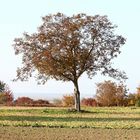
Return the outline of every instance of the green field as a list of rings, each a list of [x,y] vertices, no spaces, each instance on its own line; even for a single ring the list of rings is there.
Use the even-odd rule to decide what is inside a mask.
[[[49,108],[51,107],[45,108],[39,108],[19,107],[1,107],[0,110],[0,126],[11,126],[38,127],[59,128],[88,128],[119,129],[140,129],[140,108],[134,107],[108,107],[84,108],[85,111],[81,113],[74,112],[70,112],[67,108]]]

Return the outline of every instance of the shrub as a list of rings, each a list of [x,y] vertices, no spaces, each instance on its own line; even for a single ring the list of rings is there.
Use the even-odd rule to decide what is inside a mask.
[[[135,105],[138,107],[140,107],[140,85],[137,89],[137,91],[135,95],[135,99],[136,99]]]
[[[127,98],[127,102],[128,106],[139,106],[140,98],[140,85],[138,88],[137,86],[137,90],[136,93],[131,94],[133,93],[130,93]]]
[[[97,103],[95,99],[91,98],[83,98],[81,102],[82,105],[85,106],[97,106]]]
[[[14,98],[12,92],[9,90],[7,90],[7,92],[6,90],[4,94],[5,98],[5,105],[9,106],[13,105]]]
[[[33,104],[33,99],[32,99],[28,97],[20,97],[16,100],[15,101],[15,105],[18,106],[28,106]]]
[[[64,95],[62,99],[62,102],[63,106],[71,107],[75,104],[75,100],[74,95]]]
[[[1,105],[5,104],[6,100],[4,94],[2,93],[0,93],[0,103]]]
[[[134,106],[136,103],[136,95],[131,93],[127,96],[127,105],[130,106]]]
[[[0,104],[3,105],[12,105],[13,101],[14,100],[13,95],[7,84],[5,84],[5,83],[0,81]]]
[[[57,99],[57,98],[53,100],[54,107],[55,106],[61,107],[63,105],[62,100],[63,99]]]
[[[8,106],[13,104],[13,97],[12,93],[8,92],[4,92],[6,93],[0,93],[0,104],[3,105],[7,105]]]
[[[139,98],[136,102],[135,106],[140,107],[140,100]]]
[[[6,84],[4,82],[0,81],[0,92],[4,92],[5,90],[5,88]]]
[[[19,106],[29,106],[40,107],[53,106],[55,105],[51,104],[50,104],[48,100],[38,99],[39,100],[34,100],[28,97],[19,97],[18,99],[14,101],[14,105]]]
[[[49,101],[41,99],[37,99],[39,100],[34,100],[31,105],[34,106],[43,107],[44,106],[48,106],[50,104]]]

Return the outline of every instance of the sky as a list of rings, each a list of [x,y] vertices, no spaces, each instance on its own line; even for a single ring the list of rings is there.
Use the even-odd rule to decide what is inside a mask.
[[[14,50],[12,45],[14,42],[14,38],[21,37],[24,32],[33,33],[37,31],[37,27],[41,25],[42,21],[40,18],[48,14],[54,14],[58,12],[61,12],[69,16],[80,13],[85,13],[88,15],[107,15],[109,20],[114,24],[118,26],[116,33],[121,35],[127,39],[126,44],[122,48],[122,53],[118,57],[113,60],[113,66],[121,70],[125,71],[128,77],[126,84],[129,89],[129,92],[133,93],[136,92],[136,88],[140,85],[140,68],[139,64],[140,58],[140,48],[139,43],[140,37],[139,32],[140,34],[140,0],[86,0],[88,1],[80,0],[10,0],[0,0],[0,80],[8,84],[10,88],[13,92],[15,99],[22,96],[27,96],[34,99],[46,99],[61,98],[65,94],[71,94],[73,91],[73,84],[70,82],[65,82],[50,80],[44,85],[37,85],[37,82],[32,78],[27,82],[20,82],[22,81],[12,82],[12,81],[16,76],[16,69],[21,66],[21,57],[14,54]],[[89,80],[85,74],[79,79],[79,84],[81,93],[81,97],[93,97],[96,92],[96,83],[102,82],[105,80],[114,80],[109,78],[98,75]]]

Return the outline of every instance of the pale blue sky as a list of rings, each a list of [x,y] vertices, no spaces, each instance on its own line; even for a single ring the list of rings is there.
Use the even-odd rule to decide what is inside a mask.
[[[112,62],[114,62],[114,66],[126,72],[129,78],[126,83],[128,86],[131,92],[135,92],[137,87],[140,83],[140,65],[139,67],[140,56],[139,52],[140,52],[139,44],[140,36],[140,0],[86,0],[88,1],[80,0],[20,0],[0,0],[0,79],[8,84],[13,92],[15,98],[22,96],[28,96],[32,98],[54,98],[60,96],[60,97],[64,94],[73,92],[73,87],[72,83],[55,82],[55,80],[51,80],[45,85],[37,85],[33,78],[28,81],[30,82],[21,82],[19,81],[14,83],[11,81],[16,75],[16,71],[17,67],[21,65],[21,58],[14,55],[14,51],[12,46],[14,38],[21,37],[23,32],[31,33],[36,32],[36,28],[41,24],[41,17],[51,13],[63,12],[64,14],[69,15],[80,13],[85,13],[91,15],[99,14],[100,15],[107,15],[108,17],[113,23],[118,25],[117,33],[123,35],[127,40],[126,44],[123,47],[121,55]],[[89,81],[85,75],[79,80],[81,95],[82,96],[92,97],[95,93],[96,88],[95,83],[100,82],[109,78],[98,76]]]

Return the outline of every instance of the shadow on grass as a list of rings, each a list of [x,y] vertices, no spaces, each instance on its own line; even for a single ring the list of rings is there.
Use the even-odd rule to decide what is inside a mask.
[[[73,121],[77,122],[79,121],[90,122],[99,121],[104,122],[108,121],[106,122],[111,121],[140,121],[140,118],[126,118],[128,117],[124,118],[96,118],[80,117],[55,117],[39,116],[0,116],[0,121],[5,121],[3,120],[12,121],[50,121],[54,122],[52,121],[65,122],[69,122]]]
[[[47,109],[43,110],[43,113],[50,114],[83,114],[81,113],[86,114],[118,114],[119,115],[126,114],[131,115],[129,114],[135,115],[136,114],[140,114],[140,112],[129,112],[117,111],[103,110],[82,110],[79,112],[78,112],[74,109],[58,109],[60,110],[52,109],[48,109],[46,110]]]

